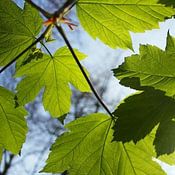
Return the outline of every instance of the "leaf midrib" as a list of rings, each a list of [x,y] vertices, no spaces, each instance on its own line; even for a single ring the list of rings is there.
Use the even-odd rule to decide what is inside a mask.
[[[103,159],[104,156],[103,156],[106,144],[106,141],[110,130],[113,122],[112,118],[107,129],[105,137],[104,142],[102,149],[102,151],[100,159],[100,173],[101,175],[101,170]],[[111,167],[110,166],[110,168],[111,168]],[[113,172],[112,173],[113,175]]]
[[[54,72],[55,81],[54,84],[55,82],[56,92],[57,100],[57,104],[59,107],[59,111],[61,114],[65,112],[62,112],[62,109],[60,105],[60,97],[58,93],[58,88],[59,90],[58,83],[59,85],[58,80],[56,69],[55,64],[54,60],[55,62],[55,59],[52,60],[52,61]]]
[[[94,5],[98,5],[96,4],[103,5],[110,5],[125,6],[150,6],[161,7],[165,7],[161,4],[141,4],[137,3],[133,4],[130,3],[126,4],[127,3],[123,4],[125,3],[119,4],[115,3],[101,2],[96,2],[82,1],[84,2],[79,1],[78,4],[82,4],[89,5],[89,4]]]

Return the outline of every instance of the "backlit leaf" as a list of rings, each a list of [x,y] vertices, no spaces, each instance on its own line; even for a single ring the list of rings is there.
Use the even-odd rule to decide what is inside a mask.
[[[53,117],[58,117],[69,112],[71,103],[71,96],[70,83],[78,89],[83,92],[89,92],[90,90],[88,85],[80,70],[69,51],[65,46],[56,52],[52,58],[48,55],[45,54],[41,59],[35,60],[21,67],[17,72],[16,76],[25,76],[25,78],[19,83],[17,88],[18,92],[17,94],[19,103],[21,104],[25,104],[33,100],[39,94],[40,90],[44,88],[43,98],[43,102],[45,109],[49,111]],[[76,50],[76,53],[79,59],[81,60],[85,58],[85,55]]]
[[[29,5],[25,4],[24,10],[20,9],[12,0],[0,0],[0,66],[2,66],[8,63],[9,62],[22,51],[26,48],[33,42],[40,31],[42,24],[42,20],[38,12]]]
[[[7,90],[2,87],[0,87],[0,145],[2,145],[2,147],[8,150],[15,154],[18,154],[25,140],[27,129],[27,125],[24,116],[28,115],[27,114],[23,107],[19,107],[15,108],[16,102],[15,104],[14,96],[15,98],[14,94]]]
[[[175,152],[171,153],[173,154],[167,154],[169,155],[165,154],[163,155],[158,158],[160,160],[170,165],[175,165]]]
[[[152,160],[152,156],[154,156],[154,152],[151,144],[152,140],[148,137],[143,141],[141,141],[136,145],[129,143],[124,145],[121,143],[115,142],[111,142],[113,137],[113,131],[111,128],[113,125],[111,118],[106,115],[102,114],[93,114],[86,117],[81,118],[65,126],[69,130],[58,138],[52,147],[51,152],[46,165],[43,171],[53,173],[60,173],[68,169],[69,175],[137,175],[161,175],[165,174],[162,170],[157,163]]]
[[[121,80],[122,85],[133,87],[133,81],[131,81],[131,78],[138,78],[138,82],[140,83],[140,86],[150,86],[155,88],[166,92],[166,95],[170,96],[174,96],[175,94],[175,68],[174,70],[175,64],[175,39],[173,38],[168,34],[166,51],[164,51],[154,46],[148,45],[144,45],[140,46],[140,54],[130,56],[130,57],[126,58],[124,63],[116,69],[114,71],[115,76],[120,80]]]
[[[163,21],[165,17],[170,17],[175,14],[175,10],[169,7],[166,7],[161,4],[157,4],[158,0],[79,0],[77,6],[78,14],[81,24],[88,33],[94,38],[98,38],[111,47],[114,48],[118,47],[123,48],[128,48],[132,49],[132,45],[131,38],[129,33],[130,31],[135,32],[143,32],[148,29],[159,28],[158,22]]]

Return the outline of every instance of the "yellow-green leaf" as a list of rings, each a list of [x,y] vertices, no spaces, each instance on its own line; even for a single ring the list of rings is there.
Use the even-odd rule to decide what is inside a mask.
[[[47,163],[43,171],[51,173],[61,173],[68,169],[69,175],[151,175],[163,175],[165,174],[156,162],[151,159],[154,155],[154,150],[151,143],[152,139],[149,137],[144,140],[139,142],[137,145],[130,143],[124,145],[118,142],[112,142],[113,134],[113,130],[110,128],[113,126],[113,122],[109,116],[102,114],[93,114],[86,117],[81,118],[66,125],[68,131],[58,138],[52,147]]]
[[[44,88],[43,98],[43,102],[45,109],[49,111],[53,117],[58,117],[63,115],[69,112],[71,103],[71,96],[70,83],[78,89],[83,92],[89,92],[90,90],[88,85],[79,68],[73,58],[69,50],[65,47],[58,49],[54,55],[53,58],[45,54],[41,59],[35,60],[21,67],[17,72],[16,76],[25,76],[25,78],[18,84],[17,88],[18,92],[17,91],[18,100],[20,104],[25,104],[33,100],[39,94],[40,90]],[[80,60],[84,59],[86,56],[75,49],[77,55]]]
[[[77,7],[78,12],[78,16],[82,25],[87,32],[94,38],[98,38],[106,44],[113,48],[119,47],[122,48],[128,48],[132,49],[131,38],[129,32],[143,32],[148,29],[159,28],[158,22],[164,21],[165,17],[170,17],[175,14],[175,10],[169,7],[165,7],[164,5],[158,4],[158,0],[79,0]]]
[[[133,55],[129,57],[125,58],[125,62],[116,69],[114,71],[115,76],[119,79],[121,84],[126,86],[133,87],[134,81],[137,80],[137,84],[140,84],[140,86],[150,86],[156,89],[161,90],[166,92],[166,95],[170,96],[174,96],[175,94],[175,68],[174,70],[175,64],[175,39],[168,34],[167,41],[167,45],[165,51],[162,50],[157,47],[149,45],[144,45],[140,46],[140,54]],[[136,87],[136,86],[133,88],[140,89],[140,87]]]
[[[15,154],[18,154],[21,148],[23,143],[24,143],[27,131],[27,125],[24,117],[27,115],[27,114],[23,107],[16,107],[16,103],[14,99],[15,95],[11,92],[2,87],[0,87],[0,145],[2,145],[2,147],[8,150]]]
[[[0,66],[2,66],[8,63],[9,62],[22,51],[26,48],[33,42],[40,31],[42,24],[42,20],[38,12],[29,5],[25,3],[25,6],[23,10],[18,7],[12,0],[0,0]]]

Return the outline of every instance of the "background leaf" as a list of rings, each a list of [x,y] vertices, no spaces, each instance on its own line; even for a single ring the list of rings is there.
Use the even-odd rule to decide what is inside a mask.
[[[0,145],[4,146],[2,147],[10,151],[15,154],[18,154],[25,140],[25,138],[27,131],[27,125],[24,116],[28,115],[27,114],[23,107],[19,107],[15,108],[15,105],[14,94],[7,90],[2,87],[0,87],[0,132]]]
[[[167,154],[173,153],[175,150],[175,142],[174,138],[175,134],[175,121],[173,120],[167,120],[160,124],[156,134],[156,139],[155,137],[154,143],[156,150],[156,151],[158,155]],[[174,116],[175,118],[175,115]],[[175,161],[174,162],[175,164]]]
[[[25,4],[24,10],[20,9],[12,0],[1,0],[0,3],[0,55],[0,66],[2,66],[8,63],[9,62],[22,51],[26,48],[34,41],[36,36],[39,34],[42,24],[42,20],[38,12],[29,5]],[[27,54],[27,53],[23,56],[24,58]]]
[[[114,113],[114,115],[118,118],[114,126],[114,140],[125,142],[132,141],[136,142],[148,135],[156,125],[160,124],[157,131],[155,140],[154,142],[157,154],[157,156],[168,153],[172,153],[175,148],[174,139],[172,139],[174,135],[175,125],[166,122],[175,117],[175,100],[169,97],[165,96],[163,92],[154,90],[155,89],[151,89],[143,92],[137,93],[134,95],[130,96],[124,100],[124,102],[120,104]]]
[[[83,92],[89,92],[90,89],[86,81],[68,49],[64,47],[56,51],[53,58],[48,55],[44,54],[42,58],[37,60],[32,61],[29,63],[21,67],[17,72],[16,76],[25,76],[25,78],[18,84],[17,88],[18,92],[17,94],[19,103],[21,104],[25,104],[33,100],[38,94],[43,87],[44,89],[43,102],[45,109],[49,111],[53,117],[58,117],[63,115],[69,112],[71,103],[71,92],[69,82],[73,85],[78,89]],[[85,55],[81,53],[77,50],[75,50],[76,54],[80,60],[84,59]]]
[[[157,0],[116,0],[79,0],[77,6],[78,14],[81,24],[88,33],[94,38],[98,38],[111,47],[114,48],[118,47],[123,48],[128,48],[132,49],[132,45],[131,38],[129,33],[130,31],[135,32],[143,32],[148,29],[159,28],[158,22],[163,21],[165,17],[170,17],[175,14],[175,10],[157,3],[159,1]]]
[[[149,142],[152,142],[150,138],[146,138],[145,140],[140,142],[135,146],[132,142],[124,145],[118,142],[111,142],[113,133],[113,131],[111,128],[113,124],[111,118],[106,115],[102,114],[93,114],[86,117],[81,118],[68,124],[66,127],[69,131],[65,133],[57,139],[55,143],[52,147],[51,152],[46,165],[43,171],[45,172],[58,173],[68,170],[70,175],[106,175],[104,174],[113,175],[137,175],[135,174],[144,175],[161,175],[165,174],[156,162],[152,161],[152,156],[154,156],[154,150]]]

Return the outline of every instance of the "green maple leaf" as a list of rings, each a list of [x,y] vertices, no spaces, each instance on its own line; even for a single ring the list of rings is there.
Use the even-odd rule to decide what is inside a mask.
[[[52,58],[48,55],[44,54],[42,58],[37,60],[32,61],[29,63],[21,67],[19,71],[17,71],[16,76],[25,76],[25,78],[18,84],[17,88],[17,92],[18,100],[20,104],[25,104],[33,100],[38,94],[43,87],[44,89],[43,98],[43,102],[45,109],[49,111],[53,117],[61,116],[69,112],[71,103],[71,92],[69,82],[78,89],[83,92],[89,92],[90,90],[88,85],[79,68],[73,58],[69,50],[65,46],[56,52]],[[77,55],[80,60],[84,59],[86,56],[76,50],[75,51]]]
[[[164,92],[152,89],[146,90],[135,94],[125,99],[117,108],[113,114],[118,118],[115,124],[113,129],[115,130],[114,135],[114,140],[124,142],[128,142],[132,140],[136,142],[143,138],[152,131],[152,129],[159,124],[158,128],[154,142],[155,148],[156,148],[157,156],[164,154],[169,154],[175,151],[175,145],[173,137],[175,133],[175,125],[172,120],[175,116],[175,100],[169,97],[164,95]]]
[[[15,109],[16,103],[14,99],[15,95],[11,92],[7,90],[2,87],[0,87],[0,133],[0,144],[2,149],[2,147],[10,151],[15,154],[18,154],[25,140],[25,138],[27,131],[27,125],[24,116],[28,115],[27,114],[23,107],[16,107]]]
[[[12,0],[1,0],[0,3],[0,66],[2,66],[8,63],[9,62],[32,43],[33,42],[40,31],[42,24],[42,20],[38,12],[29,5],[25,4],[24,10],[20,9]]]
[[[78,16],[82,25],[87,32],[94,38],[98,38],[111,47],[114,48],[118,47],[123,48],[128,48],[132,49],[132,45],[131,38],[129,33],[130,31],[135,32],[143,32],[148,29],[159,28],[158,22],[164,21],[165,17],[170,17],[175,14],[175,10],[169,7],[165,7],[163,4],[158,4],[158,0],[140,0],[142,1],[134,0],[79,0],[77,7],[78,12]]]
[[[155,88],[166,92],[166,95],[170,96],[174,96],[175,94],[175,68],[174,70],[175,64],[175,39],[173,38],[168,34],[166,50],[164,51],[154,46],[148,45],[144,45],[140,46],[140,54],[130,56],[130,57],[126,58],[124,63],[116,69],[114,71],[115,76],[119,79],[121,84],[129,87],[133,87],[133,84],[141,84],[137,87],[134,85],[134,88],[138,89],[142,88],[139,86],[150,86]],[[136,83],[134,82],[134,78],[138,82]]]
[[[175,7],[175,1],[173,0],[159,0],[159,4],[160,3],[164,4],[168,6],[172,6]]]
[[[113,126],[113,122],[109,116],[102,114],[93,114],[86,117],[81,118],[65,126],[69,130],[58,138],[51,148],[51,152],[50,154],[43,172],[58,173],[68,170],[70,175],[129,175],[161,175],[165,174],[156,162],[151,159],[154,155],[154,150],[151,144],[152,140],[148,136],[144,141],[140,141],[137,145],[130,143],[124,145],[118,142],[111,142],[113,137],[113,130],[110,128]]]

